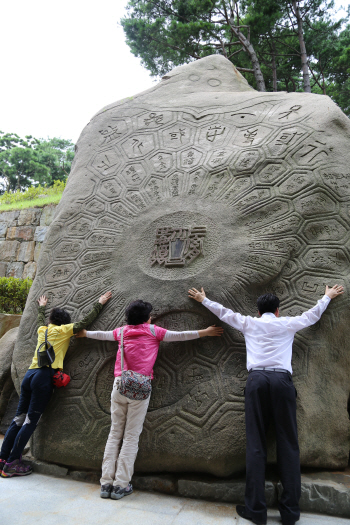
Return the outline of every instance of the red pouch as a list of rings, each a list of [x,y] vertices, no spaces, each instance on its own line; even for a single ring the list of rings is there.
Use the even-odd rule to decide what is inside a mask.
[[[53,383],[56,388],[64,387],[69,383],[71,379],[70,376],[64,373],[60,370],[58,370],[53,376]]]

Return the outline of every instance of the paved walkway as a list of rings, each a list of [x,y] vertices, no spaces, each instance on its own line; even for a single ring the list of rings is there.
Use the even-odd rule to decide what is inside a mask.
[[[118,501],[108,499],[104,500],[99,497],[99,486],[63,478],[56,478],[34,473],[28,476],[20,478],[0,479],[0,525],[104,525],[108,524],[133,525],[139,523],[143,525],[247,525],[251,522],[242,519],[236,514],[234,504],[216,503],[138,491]],[[350,525],[350,520],[312,514],[302,514],[299,525]],[[268,525],[281,525],[278,510],[271,510],[268,514]]]

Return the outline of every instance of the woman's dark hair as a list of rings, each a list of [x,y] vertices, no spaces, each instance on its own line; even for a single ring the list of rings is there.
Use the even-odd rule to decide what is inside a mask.
[[[135,325],[142,324],[148,321],[151,312],[153,308],[151,304],[147,302],[140,300],[133,301],[127,308],[125,312],[126,316],[126,320],[128,325]]]
[[[257,304],[258,310],[261,316],[262,315],[268,312],[275,313],[280,303],[278,297],[271,293],[266,293],[268,294],[261,295],[257,300]]]
[[[51,311],[49,319],[50,323],[60,326],[65,324],[69,324],[71,323],[71,319],[70,315],[66,310],[59,308],[53,308]]]

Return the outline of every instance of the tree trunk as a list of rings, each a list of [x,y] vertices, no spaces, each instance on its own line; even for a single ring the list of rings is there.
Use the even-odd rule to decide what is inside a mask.
[[[300,45],[301,57],[301,61],[303,76],[304,91],[311,93],[310,79],[307,61],[307,56],[305,43],[303,35],[302,20],[299,9],[298,0],[292,0],[293,10],[294,8],[294,14],[297,20],[298,28],[298,36]]]
[[[253,69],[258,91],[266,92],[266,88],[263,75],[262,74],[257,56],[254,49],[252,45],[249,41],[240,30],[240,27],[234,25],[234,19],[230,17],[229,24],[230,22],[230,27],[236,37],[239,40],[249,56],[252,63]]]
[[[272,57],[272,66],[273,84],[273,91],[276,92],[277,92],[277,71],[275,53],[275,44],[273,40],[272,49],[273,52]]]

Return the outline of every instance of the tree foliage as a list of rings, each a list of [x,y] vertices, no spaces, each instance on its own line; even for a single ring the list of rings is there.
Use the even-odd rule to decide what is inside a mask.
[[[37,139],[27,135],[24,140],[16,134],[10,133],[5,133],[0,131],[0,185],[2,186],[0,193],[18,190],[22,190],[33,185],[53,185],[56,180],[64,182],[69,174],[74,155],[74,146],[71,141],[58,138],[48,139]]]
[[[17,314],[22,314],[25,307],[26,301],[33,281],[29,279],[22,279],[11,277],[0,277],[0,313]]]
[[[126,15],[121,21],[129,47],[134,55],[140,57],[143,65],[149,70],[152,76],[162,76],[175,67],[211,54],[223,54],[244,74],[250,84],[257,89],[271,91],[283,90],[290,91],[305,91],[328,94],[337,102],[346,114],[350,115],[349,95],[350,91],[349,48],[350,26],[348,25],[350,9],[347,16],[339,20],[334,19],[336,13],[333,0],[129,0]],[[256,73],[257,66],[263,78],[263,84],[259,85],[259,79]],[[256,57],[251,53],[250,45]]]

